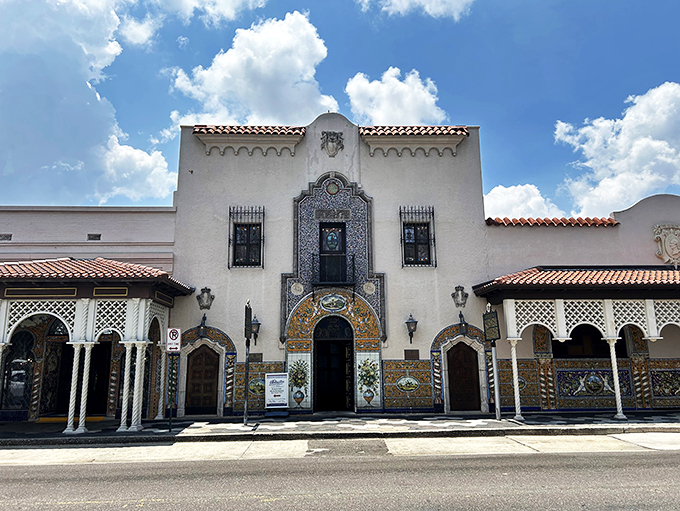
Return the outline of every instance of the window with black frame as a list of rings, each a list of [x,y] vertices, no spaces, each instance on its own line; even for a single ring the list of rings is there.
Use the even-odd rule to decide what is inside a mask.
[[[400,209],[402,256],[402,266],[436,266],[436,262],[434,228],[434,208],[431,206],[402,206]]]
[[[264,241],[263,229],[264,223],[264,207],[230,207],[230,245],[231,253],[229,261],[229,267],[264,267],[263,255]]]

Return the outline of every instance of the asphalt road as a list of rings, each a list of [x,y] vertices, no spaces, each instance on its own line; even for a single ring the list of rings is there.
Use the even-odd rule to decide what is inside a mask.
[[[591,452],[440,455],[425,454],[426,444],[417,449],[422,455],[394,455],[383,439],[359,440],[312,440],[300,456],[267,458],[267,451],[252,459],[204,459],[192,461],[89,463],[10,465],[0,466],[0,509],[49,510],[53,509],[104,510],[141,508],[153,510],[218,510],[222,509],[323,510],[413,509],[424,510],[452,509],[469,510],[511,509],[526,510],[680,510],[680,458],[677,451],[627,450]],[[46,461],[57,451],[53,448],[38,450]],[[187,448],[195,447],[196,457],[208,458],[196,444],[187,444]],[[80,453],[86,460],[89,447],[82,447]],[[0,465],[8,451],[0,450]],[[289,448],[289,453],[298,452],[298,446]],[[286,448],[278,446],[279,452],[284,454]],[[123,453],[131,447],[118,447]]]

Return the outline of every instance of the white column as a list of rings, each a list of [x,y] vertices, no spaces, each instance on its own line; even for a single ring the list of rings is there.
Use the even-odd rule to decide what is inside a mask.
[[[71,434],[75,433],[74,423],[75,417],[75,411],[77,395],[77,386],[79,370],[80,353],[83,343],[68,343],[73,346],[74,350],[70,395],[68,418],[67,426],[63,433],[67,434]]]
[[[504,299],[503,302],[503,313],[505,322],[506,334],[507,338],[515,338],[519,337],[517,330],[516,318],[515,303],[515,299]]]
[[[95,343],[84,343],[85,353],[84,366],[81,390],[81,398],[79,420],[78,427],[75,433],[84,433],[88,431],[86,427],[86,412],[88,395],[91,357],[92,349]]]
[[[563,342],[569,339],[566,324],[566,317],[564,303],[564,299],[555,299],[555,303],[556,321],[557,330],[555,339]]]
[[[646,317],[648,329],[648,332],[646,332],[648,340],[653,342],[661,338],[658,330],[658,326],[656,320],[655,310],[654,305],[654,300],[650,299],[646,299],[645,302]]]
[[[8,300],[0,299],[0,344],[3,344],[9,341],[9,339],[6,339],[7,317],[8,312],[9,304]]]
[[[508,339],[511,347],[512,368],[513,374],[514,399],[515,403],[516,414],[514,418],[516,420],[523,421],[524,419],[521,413],[521,411],[519,381],[516,346],[519,339]]]
[[[141,419],[143,395],[144,367],[144,358],[146,343],[144,342],[136,342],[136,365],[134,387],[132,416],[129,431],[140,431],[144,428],[141,424]]]
[[[157,416],[154,418],[157,420],[162,420],[164,416],[166,390],[165,379],[165,372],[167,361],[166,351],[163,346],[159,344],[161,351],[161,366],[159,388],[158,411]]]
[[[123,385],[123,389],[121,411],[121,420],[120,427],[116,430],[119,432],[124,432],[128,430],[127,425],[127,419],[129,399],[130,377],[130,372],[132,360],[132,350],[134,346],[131,342],[124,343],[126,352],[125,355],[125,363]]]
[[[615,348],[617,338],[607,338],[606,340],[610,347],[610,354],[613,377],[615,395],[617,411],[616,415],[613,417],[616,419],[626,420],[628,418],[623,413],[621,396],[617,362]]]
[[[609,299],[605,299],[603,302],[603,307],[605,326],[605,334],[606,338],[615,338],[619,335],[617,331],[613,306],[613,300]]]

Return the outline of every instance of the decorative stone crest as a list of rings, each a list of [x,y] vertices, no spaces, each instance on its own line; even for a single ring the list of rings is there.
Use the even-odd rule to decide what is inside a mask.
[[[207,287],[201,288],[201,293],[196,296],[200,309],[207,309],[209,310],[213,302],[215,295],[211,294],[211,289]]]
[[[321,149],[325,150],[329,157],[335,157],[339,151],[344,149],[343,138],[343,132],[327,131],[323,131],[321,137]]]
[[[673,264],[676,270],[680,261],[680,226],[676,225],[657,225],[654,229],[654,239],[658,244],[658,248],[656,255],[667,263]]]

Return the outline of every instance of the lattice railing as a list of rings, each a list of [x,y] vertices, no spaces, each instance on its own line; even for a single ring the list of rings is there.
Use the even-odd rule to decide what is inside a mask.
[[[602,300],[569,300],[564,302],[566,327],[567,334],[571,333],[574,327],[583,323],[588,323],[593,325],[599,329],[603,334],[606,333],[604,314],[604,305]]]
[[[151,302],[147,309],[148,319],[147,324],[150,325],[154,317],[158,318],[159,324],[161,331],[167,324],[166,320],[168,312],[168,308],[159,304],[155,302]]]
[[[124,337],[125,331],[127,304],[127,300],[98,300],[96,305],[95,326],[95,340],[102,331],[111,329],[116,330]]]
[[[654,300],[654,307],[658,331],[660,332],[663,327],[669,323],[680,324],[680,301],[676,300]]]
[[[23,319],[38,313],[49,313],[58,317],[65,323],[72,337],[74,329],[76,310],[76,300],[22,300],[20,301],[11,301],[9,307],[8,319],[6,332],[11,332],[15,325]]]
[[[615,327],[617,334],[621,328],[627,324],[634,324],[639,326],[646,334],[648,330],[645,303],[641,300],[615,300],[613,303],[613,308],[615,323]]]
[[[550,300],[515,300],[515,308],[517,331],[519,336],[528,325],[535,324],[542,324],[551,330],[557,336],[557,327],[555,305],[554,301]]]

